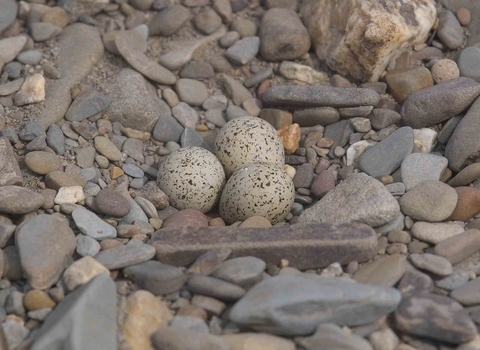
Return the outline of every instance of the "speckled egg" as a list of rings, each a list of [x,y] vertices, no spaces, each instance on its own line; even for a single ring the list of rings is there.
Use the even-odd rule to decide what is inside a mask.
[[[285,159],[284,154],[284,148],[277,131],[273,126],[266,121],[257,117],[240,117],[232,120],[222,127],[215,141],[215,153],[224,167],[227,177],[237,170],[251,163],[259,163],[263,162],[283,167]]]
[[[157,182],[161,190],[165,192],[169,198],[170,205],[179,210],[186,209],[196,209],[204,213],[206,213],[214,207],[220,198],[221,191],[225,183],[225,173],[221,164],[214,154],[200,147],[185,147],[177,150],[170,154],[160,166],[158,174]]]
[[[271,224],[276,224],[284,219],[290,211],[294,202],[295,191],[293,181],[283,169],[271,164],[261,163],[254,163],[246,166],[238,170],[230,177],[225,186],[220,200],[219,213],[226,223],[231,224],[237,221],[242,221],[253,216],[262,216],[270,220]]]

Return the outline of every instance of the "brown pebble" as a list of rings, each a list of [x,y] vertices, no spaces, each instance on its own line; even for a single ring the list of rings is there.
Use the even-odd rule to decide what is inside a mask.
[[[427,243],[418,241],[414,241],[408,244],[408,252],[411,254],[413,254],[424,253],[422,252],[430,246]]]
[[[472,218],[476,214],[480,211],[480,191],[472,187],[457,187],[454,188],[458,195],[458,199],[457,204],[453,212],[447,220],[450,221],[466,221]]]
[[[386,250],[387,254],[391,255],[396,254],[407,254],[408,250],[407,246],[405,244],[401,243],[393,243],[388,246]]]
[[[257,94],[259,99],[262,99],[263,94],[265,93],[270,86],[271,85],[271,81],[272,80],[268,79],[264,81],[259,85],[259,86],[257,90]]]
[[[207,320],[207,311],[199,307],[192,305],[188,305],[186,306],[182,306],[178,311],[176,315],[179,316],[185,316],[196,317],[201,319],[205,321]]]
[[[106,250],[120,246],[124,244],[122,242],[115,239],[106,239],[100,242],[101,250]]]
[[[110,175],[111,179],[116,179],[123,175],[124,175],[124,171],[120,168],[115,166],[110,169]]]
[[[209,226],[224,226],[226,225],[223,219],[219,217],[217,218],[215,218],[209,221]]]
[[[405,231],[395,230],[388,233],[388,241],[391,243],[400,243],[407,244],[411,242],[411,238],[408,232]]]
[[[471,14],[469,10],[465,8],[462,7],[457,10],[457,18],[461,25],[466,26],[468,26],[471,22]]]

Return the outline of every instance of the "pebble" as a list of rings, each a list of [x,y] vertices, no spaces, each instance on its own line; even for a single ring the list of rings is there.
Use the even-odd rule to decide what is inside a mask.
[[[232,31],[225,33],[219,40],[219,44],[224,48],[228,48],[234,44],[234,43],[240,39],[240,35],[238,32],[234,31]]]
[[[204,334],[199,332],[178,327],[166,327],[160,329],[153,334],[152,341],[156,350],[182,350],[186,349],[211,350],[229,350],[230,348],[229,344],[221,338],[210,334]]]
[[[32,65],[33,66],[37,65],[40,61],[42,57],[42,52],[37,50],[30,50],[28,51],[24,51],[19,54],[16,58],[18,61],[24,64]]]
[[[192,106],[201,106],[208,96],[208,92],[205,85],[201,82],[196,80],[183,78],[176,81],[175,88],[177,93],[180,100]],[[177,105],[172,111],[175,116],[174,110],[179,106]]]
[[[165,303],[158,301],[152,293],[143,290],[139,290],[131,294],[126,300],[125,315],[125,319],[122,328],[126,343],[133,350],[153,350],[150,338],[158,329],[166,328],[173,317]]]
[[[185,329],[202,333],[207,334],[209,333],[209,328],[207,324],[203,320],[198,317],[188,316],[175,316],[170,323],[170,327],[176,327]]]
[[[68,258],[71,257],[76,245],[75,235],[66,222],[54,216],[48,215],[38,215],[27,221],[18,229],[16,236],[16,245],[19,251],[20,261],[24,274],[32,287],[38,289],[47,289],[57,282],[68,263]],[[52,245],[56,248],[52,250]]]
[[[89,256],[87,256],[75,261],[65,271],[63,275],[63,281],[68,290],[73,291],[83,285],[87,283],[91,280],[97,276],[101,274],[109,276],[110,275],[109,270],[100,264],[93,258]]]
[[[401,68],[392,70],[387,73],[385,79],[393,97],[398,103],[402,103],[411,95],[416,92],[434,85],[434,81],[430,70],[425,67],[421,66],[420,67],[408,68]]]
[[[317,71],[308,66],[299,64],[293,62],[287,61],[283,61],[280,65],[278,72],[280,74],[286,78],[292,80],[297,80],[308,84],[312,84],[321,83],[327,81],[328,77],[325,73]]]
[[[187,63],[180,72],[180,78],[199,79],[209,79],[214,77],[215,73],[212,66],[208,62],[200,61],[195,61]],[[179,102],[177,101],[170,103],[169,101],[169,106],[174,107]],[[165,89],[163,92],[163,98],[168,101],[168,97],[165,96]],[[173,93],[173,90],[168,90]],[[175,98],[170,98],[174,100]],[[175,96],[176,97],[176,93]]]
[[[403,160],[412,153],[414,145],[414,137],[412,128],[408,127],[404,127],[399,129],[377,144],[369,148],[360,156],[358,165],[361,170],[374,177],[391,174],[401,166]]]
[[[219,28],[222,23],[222,20],[218,14],[212,8],[208,8],[195,15],[194,22],[197,29],[204,34],[209,35],[215,32]]]
[[[123,273],[130,278],[141,287],[156,295],[164,295],[179,292],[186,282],[187,278],[180,268],[154,261],[147,261],[140,264],[134,265],[123,269]]]
[[[81,121],[93,116],[100,112],[104,110],[109,106],[111,101],[109,97],[101,93],[96,92],[91,90],[85,89],[77,96],[69,108],[64,118],[69,121]]]
[[[79,255],[83,257],[86,256],[95,256],[100,250],[100,244],[94,239],[88,236],[83,235],[79,234],[78,236],[77,234],[77,242],[76,251]]]
[[[446,239],[437,244],[434,249],[434,253],[447,259],[453,264],[458,263],[466,259],[480,250],[480,231],[474,229],[470,229],[464,232]]]
[[[122,155],[120,151],[108,138],[101,136],[97,136],[94,140],[95,149],[102,155],[104,156],[111,161],[120,161],[122,157]]]
[[[398,254],[382,257],[368,264],[361,266],[352,277],[358,282],[369,285],[374,285],[386,287],[392,287],[400,280],[407,270],[407,262],[405,257]]]
[[[21,52],[27,42],[27,38],[24,36],[15,36],[15,37],[0,39],[0,61],[6,64],[14,60],[17,55]]]
[[[369,342],[362,337],[348,332],[344,330],[337,325],[332,323],[325,323],[318,326],[314,334],[311,336],[299,339],[297,343],[307,350],[328,350],[333,349],[356,350],[373,350],[373,349]]]
[[[445,46],[451,50],[455,50],[461,47],[464,43],[464,31],[456,17],[452,12],[447,10],[443,10],[439,15],[439,22],[437,32],[438,37]]]
[[[110,270],[114,270],[138,264],[151,259],[155,254],[155,248],[149,244],[137,243],[132,241],[132,243],[101,251],[95,258],[100,263]]]
[[[6,342],[8,347],[9,348],[17,348],[28,335],[29,331],[23,324],[19,323],[14,320],[7,320],[1,324]]]
[[[446,259],[436,255],[426,253],[424,254],[410,254],[410,260],[414,266],[418,268],[432,273],[438,276],[444,277],[451,275],[453,272],[452,264]]]
[[[477,331],[475,325],[468,315],[467,311],[462,308],[460,304],[448,297],[432,294],[414,294],[403,299],[395,313],[395,321],[398,328],[406,333],[453,344],[458,344],[466,342],[472,339],[476,335]],[[433,312],[436,317],[431,317]]]
[[[263,58],[268,61],[272,61],[293,60],[301,57],[309,51],[311,43],[309,34],[298,15],[293,11],[288,9],[278,8],[273,8],[266,11],[262,19],[259,32],[260,42],[260,52]],[[282,33],[282,35],[277,34]]]
[[[222,79],[225,90],[227,94],[232,100],[235,105],[241,105],[243,101],[247,99],[252,98],[250,91],[243,86],[240,82],[231,77],[227,75],[223,74]]]
[[[148,26],[150,36],[169,36],[173,34],[180,29],[191,16],[191,12],[185,7],[181,5],[176,4],[168,7],[159,12],[153,17]]]
[[[277,350],[296,350],[295,344],[293,341],[272,335],[261,333],[242,333],[240,334],[227,334],[222,336],[222,339],[228,343],[231,349],[266,349],[271,348]]]
[[[460,70],[455,61],[448,59],[443,59],[436,62],[431,69],[432,76],[436,84],[453,79],[460,77]],[[462,74],[463,77],[467,75]]]
[[[340,120],[340,116],[337,110],[333,108],[329,107],[320,107],[322,108],[317,108],[300,110],[296,110],[293,115],[293,122],[298,123],[302,127],[321,125],[325,126],[336,123]]]
[[[43,101],[45,98],[45,80],[43,76],[39,74],[35,74],[26,78],[22,86],[19,91],[15,94],[14,101],[15,106],[22,106]]]
[[[466,186],[478,179],[480,178],[480,164],[476,163],[474,163],[469,165],[463,169],[454,177],[448,182],[449,185],[453,187]]]
[[[59,27],[51,23],[33,22],[35,23],[29,23],[28,28],[29,26],[29,31],[32,38],[35,42],[41,42],[46,41],[53,38],[57,36],[62,32],[62,28]]]
[[[13,214],[27,214],[33,212],[42,206],[44,199],[42,195],[25,188],[17,186],[0,186],[0,213]]]
[[[468,271],[460,269],[454,269],[452,274],[442,279],[435,281],[435,285],[439,288],[445,289],[446,290],[451,291],[460,287],[466,284],[469,280],[470,275]]]
[[[168,114],[163,114],[158,120],[153,131],[153,135],[154,139],[162,142],[166,142],[173,141],[178,142],[183,131],[183,128],[172,115]]]
[[[145,79],[141,74],[128,68],[124,68],[113,79],[109,88],[109,96],[111,103],[105,112],[110,118],[112,122],[119,121],[123,127],[129,127],[137,130],[151,132],[158,118],[166,113],[170,113],[170,109],[167,103],[158,98],[157,94],[152,92],[153,88]]]
[[[49,147],[54,150],[56,154],[63,155],[65,152],[65,138],[63,133],[60,128],[56,124],[52,124],[48,129],[47,135],[47,139],[46,140]]]
[[[377,227],[390,222],[398,216],[399,208],[398,203],[380,182],[365,174],[357,174],[349,177],[332,190],[316,204],[312,207],[306,210],[300,215],[299,222],[303,224],[318,222],[326,222],[336,224],[355,222],[364,223],[373,227]]]
[[[3,34],[14,22],[16,18],[18,9],[18,6],[16,2],[11,0],[2,1],[0,5],[0,13],[2,13],[2,16],[0,18],[0,34]],[[11,347],[15,347],[12,344]]]
[[[458,196],[454,189],[440,181],[429,180],[421,183],[405,194],[399,201],[400,206],[403,214],[407,215],[416,220],[431,222],[439,222],[448,218],[453,212],[457,204]]]
[[[335,322],[344,325],[363,325],[374,321],[395,309],[400,300],[400,293],[394,289],[363,285],[333,278],[315,276],[315,275],[297,274],[293,275],[281,275],[264,280],[248,291],[242,299],[234,305],[229,314],[230,320],[241,326],[248,326],[255,329],[280,335],[293,336],[308,335],[314,332],[319,323]],[[305,304],[311,304],[313,300],[323,311],[317,311],[310,308],[305,309]],[[337,312],[333,313],[324,311],[332,309],[337,308]],[[337,304],[342,305],[342,312],[338,311]],[[323,290],[321,294],[313,292],[319,289]],[[256,319],[253,324],[252,319]]]
[[[470,187],[456,187],[455,190],[458,195],[458,201],[454,211],[449,218],[449,220],[458,221],[466,221],[472,218],[476,214],[480,211],[480,190]]]
[[[449,168],[455,172],[459,172],[465,165],[471,156],[473,158],[480,148],[480,144],[474,136],[478,131],[478,112],[480,109],[480,103],[477,99],[469,109],[466,115],[461,120],[449,140],[445,150],[445,156],[449,161]]]
[[[202,108],[208,111],[209,110],[216,109],[224,111],[226,110],[228,104],[228,100],[226,96],[224,95],[214,95],[206,99],[202,105]]]
[[[226,302],[234,302],[240,299],[244,295],[246,291],[242,288],[232,283],[227,282],[217,278],[213,277],[196,274],[188,279],[187,283],[187,287],[189,291],[196,295],[202,295],[210,297]]]
[[[267,266],[264,261],[254,257],[240,257],[225,261],[216,269],[212,272],[211,276],[230,282],[246,289],[250,288],[262,279],[263,272]]]
[[[262,69],[256,73],[252,75],[244,81],[244,85],[249,88],[257,85],[265,81],[271,76],[273,72],[273,68],[272,67],[268,67]]]
[[[85,209],[77,209],[72,212],[72,217],[77,227],[82,233],[95,239],[100,240],[112,238],[116,238],[117,234],[116,229],[102,220],[95,214]]]
[[[477,278],[456,288],[451,292],[450,296],[454,299],[460,303],[465,306],[469,306],[476,305],[480,304],[480,295],[479,291],[480,283],[480,278]]]
[[[476,47],[468,47],[463,49],[458,56],[457,62],[460,73],[461,76],[470,78],[480,82],[480,66],[478,63],[478,59],[480,56],[480,49]]]
[[[71,186],[69,187],[61,187],[58,192],[54,200],[54,203],[60,205],[70,203],[70,204],[74,204],[82,201],[85,199],[85,195],[81,186]]]
[[[409,96],[403,105],[401,111],[402,121],[404,124],[416,129],[432,126],[449,119],[465,110],[480,94],[480,85],[471,79],[463,77],[459,77],[416,92]]]
[[[259,37],[253,36],[251,37],[245,37],[240,40],[236,41],[233,45],[229,47],[225,54],[226,57],[233,63],[239,65],[244,65],[251,61],[257,54],[259,50],[260,45],[260,41]]]
[[[456,13],[458,21],[459,21],[462,26],[467,26],[470,24],[471,20],[471,15],[470,11],[466,8],[462,7],[458,8],[458,9]]]
[[[45,177],[45,182],[48,188],[58,191],[61,187],[79,186],[84,187],[86,184],[86,180],[82,177],[76,174],[71,173],[67,173],[60,171],[53,171],[48,173]]]
[[[447,167],[449,161],[445,158],[437,155],[420,153],[414,153],[409,155],[402,161],[401,168],[401,173],[402,181],[404,184],[407,192],[422,182],[429,180],[440,180],[443,173]]]
[[[252,216],[243,221],[239,226],[239,227],[250,228],[265,228],[272,227],[272,226],[269,220],[264,217],[260,216]]]
[[[449,238],[464,232],[463,227],[454,223],[431,223],[419,221],[412,226],[411,231],[412,235],[419,240],[433,244],[437,244],[448,238]]]

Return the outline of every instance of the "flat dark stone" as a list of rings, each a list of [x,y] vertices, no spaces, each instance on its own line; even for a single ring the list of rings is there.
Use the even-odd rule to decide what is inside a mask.
[[[278,85],[270,88],[263,94],[263,101],[265,106],[297,106],[305,108],[308,107],[322,107],[327,106],[336,108],[343,107],[370,106],[376,106],[380,100],[380,95],[376,92],[370,89],[354,88],[345,88],[316,85],[310,86]]]
[[[179,266],[187,266],[192,264],[199,256],[212,249],[228,248],[232,250],[231,258],[246,256],[252,256],[262,259],[268,264],[278,264],[282,258],[289,261],[290,265],[299,269],[306,269],[324,267],[334,262],[339,261],[342,265],[354,260],[361,262],[366,261],[374,257],[377,252],[377,241],[375,231],[365,224],[351,224],[335,226],[327,224],[316,224],[314,225],[299,225],[270,228],[207,227],[182,227],[158,230],[152,236],[152,243],[156,250],[156,259],[164,263]]]

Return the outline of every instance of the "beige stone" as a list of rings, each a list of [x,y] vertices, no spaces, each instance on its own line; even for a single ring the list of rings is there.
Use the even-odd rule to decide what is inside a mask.
[[[377,81],[390,62],[395,60],[399,55],[411,46],[425,42],[429,32],[436,19],[436,12],[434,0],[394,0],[386,2],[379,0],[366,0],[362,1],[352,0],[339,1],[335,0],[305,0],[301,7],[301,13],[305,24],[310,34],[317,55],[321,60],[326,62],[330,68],[357,81]]]
[[[20,90],[15,94],[14,102],[16,106],[21,106],[34,103],[40,102],[45,100],[45,81],[44,77],[40,74],[35,74],[26,78]]]
[[[323,72],[317,71],[312,68],[308,66],[289,61],[283,61],[279,68],[279,73],[288,79],[295,80],[309,84],[314,84],[324,82],[330,80],[327,74]]]
[[[164,302],[159,302],[157,298],[150,292],[144,290],[140,290],[131,294],[127,299],[127,303],[125,311],[125,320],[123,326],[123,332],[126,342],[131,350],[153,350],[150,338],[153,333],[159,329],[167,326],[170,321],[173,317],[168,308]]]
[[[301,131],[299,126],[297,123],[284,127],[278,131],[284,147],[287,154],[292,154],[298,149],[301,136]]]
[[[238,334],[231,334],[223,335],[222,339],[227,342],[230,347],[230,350],[296,350],[295,343],[291,340],[267,334],[257,333],[242,333]]]
[[[63,277],[65,284],[70,291],[74,290],[80,286],[88,282],[92,279],[98,275],[103,274],[109,275],[110,274],[109,270],[99,263],[93,258],[89,256],[86,256],[72,263],[65,271]]]
[[[80,202],[85,199],[85,195],[81,186],[70,186],[68,187],[61,187],[58,192],[54,200],[55,204],[59,204],[59,205],[68,203],[73,204]]]

